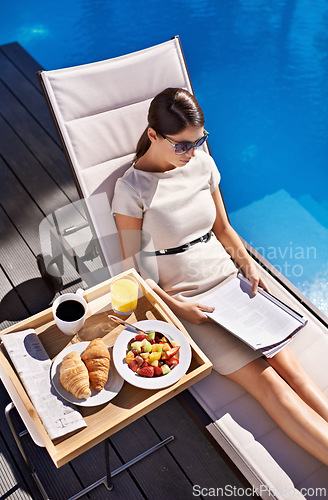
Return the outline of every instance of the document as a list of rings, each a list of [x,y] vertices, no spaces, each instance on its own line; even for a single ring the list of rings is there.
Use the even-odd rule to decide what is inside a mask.
[[[272,356],[288,343],[307,322],[303,316],[264,290],[259,287],[258,292],[255,296],[252,295],[250,281],[240,274],[238,276],[206,296],[201,302],[205,305],[215,307],[214,312],[205,314],[239,338],[255,350],[261,350],[264,355],[268,357]]]

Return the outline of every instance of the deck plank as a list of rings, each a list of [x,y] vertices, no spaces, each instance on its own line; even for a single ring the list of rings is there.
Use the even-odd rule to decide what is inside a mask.
[[[1,255],[1,265],[8,279],[12,284],[25,306],[29,314],[34,314],[47,307],[54,296],[41,278],[34,255],[30,248],[27,246],[7,215],[0,206],[0,237],[1,245],[0,249]]]
[[[3,82],[17,98],[21,104],[21,106],[29,111],[31,115],[36,117],[42,126],[59,146],[60,141],[47,106],[37,79],[37,75],[34,69],[41,70],[42,68],[37,64],[31,69],[27,71],[28,64],[18,66],[19,62],[15,62],[8,57],[9,53],[9,49],[0,48],[0,65],[1,69],[0,78]]]
[[[0,415],[0,436],[3,442],[0,448],[13,472],[17,483],[22,489],[25,492],[32,495],[33,500],[39,500],[38,495],[38,490],[30,475],[22,457],[19,452],[5,417],[4,409],[9,402],[10,404],[10,398],[5,389],[1,381],[0,382],[0,399],[1,403],[0,408],[1,408]],[[19,423],[18,426],[19,432],[24,429],[24,428],[20,419],[15,412],[13,415],[14,421]],[[0,474],[2,474],[2,469],[0,466]]]
[[[26,486],[22,483],[22,479],[17,469],[10,456],[5,443],[3,439],[0,434],[0,468],[1,472],[0,477],[0,496],[2,500],[6,498],[10,498],[10,500],[34,500],[30,493],[26,490]]]
[[[1,241],[0,250],[1,263],[0,268],[0,331],[20,321],[49,307],[53,301],[58,295],[48,288],[41,276],[37,267],[37,263],[35,258],[21,238],[9,219],[4,217],[5,215],[0,206],[0,239],[4,233],[6,238],[10,239],[7,242]],[[81,287],[81,282],[75,270],[71,269],[70,273],[64,277],[64,292],[74,292]]]
[[[16,176],[25,187],[28,192],[43,212],[47,214],[66,204],[70,201],[61,189],[58,189],[58,184],[53,180],[27,147],[0,114],[0,150],[2,158]]]
[[[163,432],[161,438],[165,438],[171,435],[175,436],[176,441],[171,442],[167,445],[134,465],[130,471],[133,476],[137,478],[139,486],[141,487],[145,495],[151,491],[153,498],[161,498],[164,492],[167,497],[187,500],[193,498],[192,491],[193,482],[189,475],[189,470],[182,467],[176,459],[173,450],[173,445],[179,446],[184,448],[185,442],[180,440],[181,436],[176,436],[176,424],[172,425],[172,420],[169,432]],[[123,439],[119,432],[112,437],[113,443],[125,462],[133,458],[136,445],[141,452],[154,445],[160,441],[160,424],[156,424],[155,428],[151,427],[146,418],[138,420],[126,428]],[[160,407],[162,414],[169,417],[167,410],[170,405],[170,401]],[[202,478],[198,475],[200,482]]]
[[[161,407],[154,410],[146,417],[150,422],[158,431],[162,439],[174,429],[175,439],[170,446],[171,450],[182,469],[188,472],[188,476],[192,482],[192,484],[207,488],[216,487],[220,485],[225,481],[238,487],[244,486],[236,480],[234,473],[225,469],[223,460],[213,447],[208,439],[203,435],[185,412],[181,411],[181,407],[177,399],[172,399],[166,405],[166,410],[164,415]],[[175,415],[179,415],[178,420]],[[183,447],[180,445],[183,441]]]
[[[127,471],[120,473],[113,478],[113,498],[151,498],[165,498],[169,497],[179,499],[193,498],[187,494],[191,489],[190,481],[184,471],[177,465],[176,461],[165,446],[134,465]],[[110,437],[115,449],[111,449],[111,464],[113,470],[121,464],[116,455],[116,451],[125,463],[160,441],[156,432],[144,417]],[[104,471],[103,454],[102,444],[74,460],[72,464],[78,472],[81,466],[84,472],[88,466],[88,482],[98,479],[100,470]],[[105,491],[102,487],[93,491],[90,497],[94,500],[102,500]],[[88,460],[90,452],[97,452],[92,461]],[[164,414],[166,414],[167,403],[161,407]]]
[[[87,470],[83,471],[80,478],[76,475],[70,464],[67,464],[57,469],[51,460],[45,448],[40,448],[36,446],[29,436],[24,436],[24,446],[33,465],[44,488],[51,500],[64,500],[74,495],[82,489],[82,479],[84,474],[87,474]]]
[[[38,92],[42,94],[39,84],[37,80],[37,72],[43,69],[41,65],[17,42],[14,42],[6,44],[0,46],[0,50],[12,63],[24,77],[30,80],[30,81],[35,87]]]
[[[2,270],[0,276],[0,324],[1,330],[14,322],[20,320],[49,306],[55,297],[53,293],[47,288],[41,277],[37,267],[36,256],[41,250],[39,225],[44,222],[44,214],[32,198],[18,178],[13,173],[6,163],[0,158],[1,181],[0,186],[0,249]],[[65,291],[75,291],[81,284],[79,276],[75,269],[65,261],[65,273],[63,280]],[[33,305],[31,308],[31,299],[34,295]],[[40,299],[36,294],[37,289]]]
[[[83,487],[86,487],[105,475],[104,445],[101,443],[71,462],[72,467],[75,471],[82,479]],[[141,500],[145,498],[139,488],[137,483],[128,471],[122,471],[113,478],[113,490],[109,493],[111,499],[116,500],[132,498],[135,500]],[[103,500],[107,493],[104,484],[89,493],[91,500]],[[110,448],[110,463],[112,471],[121,466],[122,462],[112,448]]]
[[[35,255],[41,252],[39,233],[39,227],[45,215],[40,209],[26,190],[2,159],[0,157],[0,170],[1,174],[0,193],[0,204],[10,220],[20,233],[20,235]]]
[[[45,230],[40,233],[40,224],[44,229],[46,226],[45,215],[32,198],[23,185],[0,157],[0,170],[1,174],[0,193],[0,205],[13,226],[12,232],[17,231],[21,237],[20,241],[17,236],[17,245],[22,247],[24,254],[26,245],[34,255],[33,277],[40,278],[39,272],[36,266],[36,255],[46,250],[45,240],[47,231]],[[63,279],[64,286],[68,285],[69,291],[75,291],[76,285],[71,288],[70,283],[75,282],[80,278],[76,270],[66,264],[65,271],[65,275]],[[5,260],[6,267],[13,268],[17,267],[17,258],[15,255],[15,249],[11,247],[11,251]],[[4,294],[1,280],[0,282],[0,296]],[[9,236],[12,233],[6,231],[4,238]],[[4,249],[2,241],[0,248]],[[9,224],[8,220],[5,224]],[[41,237],[43,241],[41,245]]]
[[[26,318],[30,315],[23,302],[18,294],[8,279],[0,265],[0,331],[10,326],[15,322],[20,321]],[[1,249],[0,254],[1,256]]]
[[[9,126],[14,127],[15,133],[25,145],[40,165],[60,188],[65,192],[69,199],[73,201],[78,199],[77,189],[72,181],[72,176],[62,149],[60,147],[40,124],[37,120],[41,114],[42,110],[47,105],[42,101],[37,105],[38,113],[35,117],[24,107],[13,93],[13,90],[9,88],[0,80],[0,90],[1,114]],[[1,66],[1,52],[0,54],[0,68]],[[40,96],[34,90],[38,97],[40,100]]]

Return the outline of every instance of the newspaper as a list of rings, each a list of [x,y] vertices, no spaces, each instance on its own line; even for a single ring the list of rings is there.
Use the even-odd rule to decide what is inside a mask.
[[[215,312],[205,313],[211,318],[247,344],[254,350],[259,350],[267,357],[271,357],[291,341],[297,333],[307,322],[303,316],[264,290],[260,288],[254,297],[251,292],[251,283],[239,273],[238,276],[212,292],[202,299],[202,304],[215,307]]]
[[[67,403],[60,399],[52,385],[50,375],[51,362],[41,342],[33,329],[3,335],[1,339],[28,394],[36,410],[40,417],[47,432],[52,440],[62,437],[86,426],[84,419],[78,411],[74,409]]]

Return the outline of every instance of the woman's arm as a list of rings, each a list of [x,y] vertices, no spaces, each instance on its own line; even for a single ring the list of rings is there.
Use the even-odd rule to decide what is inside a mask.
[[[259,273],[252,259],[245,248],[239,236],[229,223],[219,188],[217,188],[212,195],[216,208],[217,213],[215,222],[212,229],[217,238],[222,244],[245,275],[252,282],[252,293],[256,294],[259,285],[260,285],[267,290],[267,286],[260,277]]]
[[[132,258],[134,262],[136,261],[135,257],[140,252],[141,244],[141,239],[142,219],[140,219],[116,213],[115,218],[121,244],[123,259],[128,262]],[[172,297],[168,294],[150,278],[147,282],[156,293],[160,296],[176,315],[193,323],[199,324],[205,321],[209,321],[209,319],[204,311],[211,312],[215,309],[195,302],[182,302]]]
[[[141,236],[142,224],[143,220],[137,218],[116,213],[115,216],[116,225],[118,230],[122,252],[123,260],[128,259],[135,256],[140,252],[141,244]]]

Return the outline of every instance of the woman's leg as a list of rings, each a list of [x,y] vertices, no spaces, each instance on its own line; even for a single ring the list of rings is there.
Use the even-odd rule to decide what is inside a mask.
[[[264,359],[257,359],[226,377],[236,382],[253,395],[282,430],[293,440],[311,454],[320,460],[324,464],[328,465],[328,423],[303,401],[295,392]]]
[[[279,373],[301,398],[323,418],[328,422],[328,399],[315,384],[296,359],[289,347],[287,346],[273,357],[266,361]]]

